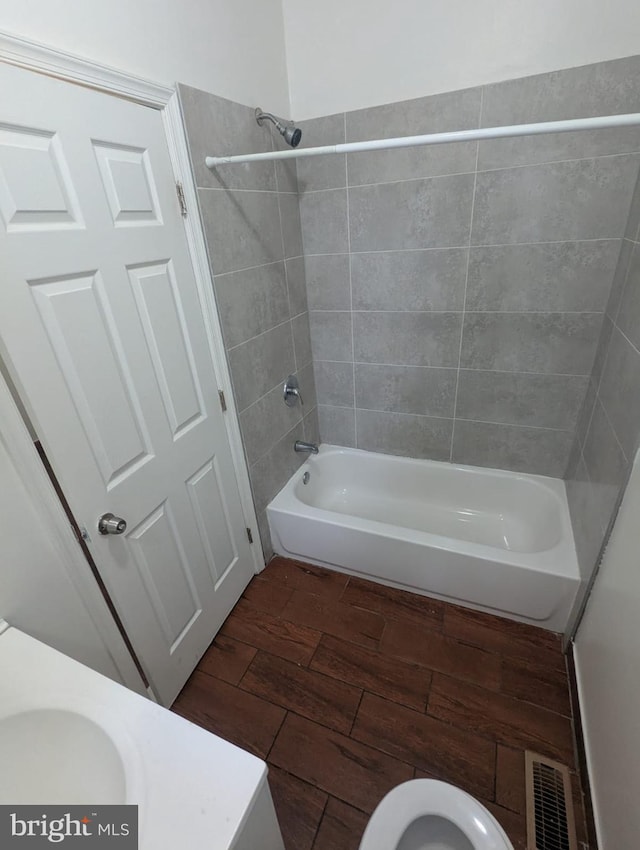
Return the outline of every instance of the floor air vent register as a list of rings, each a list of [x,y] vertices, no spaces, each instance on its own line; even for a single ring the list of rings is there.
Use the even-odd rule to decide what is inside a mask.
[[[538,754],[527,751],[525,756],[527,813],[527,850],[578,850],[573,807],[570,775],[567,767]]]

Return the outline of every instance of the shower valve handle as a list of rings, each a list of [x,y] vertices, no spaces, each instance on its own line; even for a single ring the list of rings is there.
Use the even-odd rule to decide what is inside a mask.
[[[301,393],[300,393],[298,380],[295,375],[290,375],[285,382],[283,389],[283,395],[285,404],[290,407],[294,407],[299,399],[301,405],[304,404]]]

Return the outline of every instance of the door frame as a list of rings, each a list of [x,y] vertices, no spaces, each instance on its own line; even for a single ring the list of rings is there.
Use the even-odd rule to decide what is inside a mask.
[[[182,184],[188,215],[183,219],[190,257],[201,303],[211,358],[218,387],[224,392],[227,408],[224,419],[245,522],[252,531],[253,543],[251,547],[256,574],[264,568],[264,559],[245,457],[232,383],[214,294],[213,281],[199,210],[197,192],[192,174],[189,152],[176,88],[155,83],[73,55],[39,43],[0,31],[0,62],[114,95],[160,111],[162,118],[175,181]],[[62,510],[54,491],[31,464],[25,463],[21,466],[25,482],[49,513],[56,513],[53,499]],[[25,427],[24,433],[10,432],[7,436],[12,453],[17,457],[25,455],[24,436],[29,436]],[[79,560],[74,557],[70,562],[77,571]],[[35,449],[31,444],[31,450],[40,465]],[[3,401],[0,393],[0,407]]]

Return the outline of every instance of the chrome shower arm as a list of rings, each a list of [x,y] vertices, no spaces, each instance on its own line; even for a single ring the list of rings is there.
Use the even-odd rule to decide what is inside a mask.
[[[271,121],[279,132],[290,146],[295,148],[300,142],[302,135],[302,131],[296,127],[293,121],[289,121],[280,118],[271,113],[265,112],[260,108],[256,108],[255,113],[256,120],[259,126],[262,126],[265,120]]]

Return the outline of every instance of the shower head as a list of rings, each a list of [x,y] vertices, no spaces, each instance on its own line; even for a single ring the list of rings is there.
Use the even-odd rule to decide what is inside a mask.
[[[298,128],[294,126],[293,122],[289,122],[279,118],[271,113],[264,112],[258,107],[255,112],[257,122],[261,127],[265,119],[272,122],[278,131],[289,145],[294,148],[298,146],[301,140],[302,135],[302,131]]]

